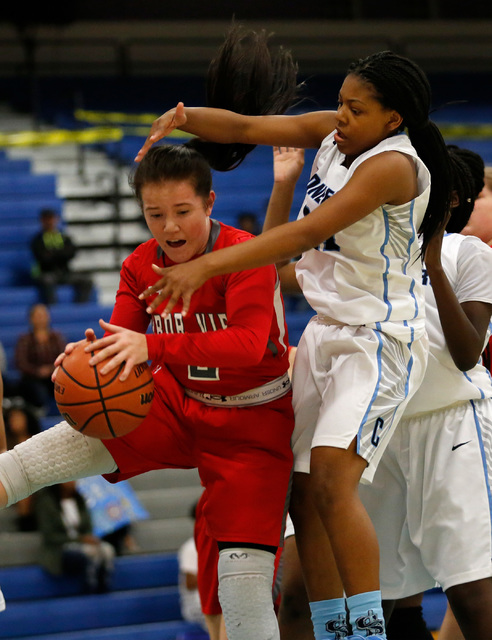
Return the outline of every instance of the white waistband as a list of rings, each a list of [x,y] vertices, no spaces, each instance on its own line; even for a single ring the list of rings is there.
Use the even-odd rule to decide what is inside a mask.
[[[289,376],[286,372],[284,375],[261,386],[247,391],[241,394],[230,396],[226,396],[201,392],[185,388],[186,395],[210,406],[236,407],[260,405],[277,399],[285,395],[290,391],[291,387]]]

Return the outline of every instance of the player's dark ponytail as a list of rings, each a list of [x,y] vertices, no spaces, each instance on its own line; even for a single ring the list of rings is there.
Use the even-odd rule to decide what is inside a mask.
[[[484,162],[480,155],[470,150],[461,148],[455,145],[448,145],[448,150],[450,155],[453,177],[453,191],[456,196],[458,203],[452,210],[452,215],[445,229],[450,233],[460,233],[467,223],[473,210],[476,198],[482,190],[484,186]]]
[[[285,113],[298,99],[297,68],[289,51],[281,47],[273,51],[269,45],[271,36],[264,31],[249,31],[239,25],[233,25],[214,59],[210,64],[207,76],[207,95],[206,106],[230,110],[243,115],[273,115]],[[236,168],[256,145],[239,143],[223,144],[208,142],[197,138],[189,140],[186,145],[195,148],[206,157],[214,170],[225,171]]]
[[[375,90],[377,98],[383,106],[397,111],[403,118],[402,128],[407,127],[409,137],[417,153],[428,169],[431,175],[431,189],[429,202],[423,222],[419,231],[423,237],[422,255],[424,255],[429,240],[442,225],[448,213],[451,200],[452,184],[451,164],[444,140],[437,126],[429,118],[431,103],[431,90],[427,77],[419,66],[410,60],[389,51],[383,51],[353,63],[349,68],[347,73],[356,75],[372,85]]]

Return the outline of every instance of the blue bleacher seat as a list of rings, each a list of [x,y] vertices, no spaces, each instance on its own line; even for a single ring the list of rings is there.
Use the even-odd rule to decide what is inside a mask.
[[[0,157],[0,173],[29,173],[31,170],[31,161],[28,159],[9,159],[5,157]]]
[[[16,199],[21,195],[23,199],[34,198],[41,196],[50,196],[54,197],[56,194],[56,176],[51,174],[34,175],[29,174],[4,173],[0,175],[0,196],[3,200],[11,198]]]
[[[5,568],[0,569],[0,582],[8,604],[2,616],[0,628],[0,638],[28,638],[32,640],[40,634],[47,638],[49,634],[60,634],[60,640],[92,638],[148,638],[152,640],[173,639],[180,634],[199,633],[200,627],[182,621],[177,587],[178,563],[175,553],[116,557],[113,579],[113,590],[105,594],[89,595],[83,594],[81,581],[74,577],[53,577],[37,565]]]
[[[0,221],[9,221],[12,223],[21,219],[26,219],[38,222],[40,211],[44,208],[51,208],[61,214],[63,201],[54,195],[44,195],[40,194],[35,198],[24,198],[22,193],[17,195],[14,201],[6,201],[0,198]]]

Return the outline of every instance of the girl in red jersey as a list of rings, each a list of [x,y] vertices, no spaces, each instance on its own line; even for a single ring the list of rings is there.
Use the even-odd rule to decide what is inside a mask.
[[[11,504],[46,485],[101,473],[114,482],[154,469],[198,467],[207,497],[203,510],[208,534],[219,543],[219,597],[229,640],[269,639],[279,637],[272,596],[275,553],[281,541],[292,463],[290,439],[293,428],[287,334],[277,270],[272,265],[209,280],[195,298],[186,318],[178,309],[163,322],[160,307],[153,316],[153,334],[146,334],[149,322],[146,303],[138,294],[155,279],[154,268],[190,261],[199,255],[243,242],[252,236],[211,219],[215,195],[211,188],[211,169],[201,153],[182,144],[154,148],[134,172],[133,185],[153,238],[137,248],[124,262],[111,323],[99,322],[107,334],[89,346],[97,352],[92,363],[111,358],[101,373],[108,372],[125,360],[124,378],[133,365],[152,359],[154,367],[155,395],[150,414],[135,431],[123,437],[101,441],[86,437],[63,422],[0,456],[0,506]],[[95,340],[94,332],[88,328],[86,337]],[[55,364],[60,364],[65,354],[61,354]]]

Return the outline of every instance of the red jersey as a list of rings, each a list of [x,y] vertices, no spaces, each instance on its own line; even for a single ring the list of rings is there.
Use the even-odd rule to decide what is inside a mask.
[[[167,304],[165,300],[152,316],[153,334],[147,334],[148,352],[153,364],[165,363],[179,382],[186,388],[213,394],[234,395],[262,385],[284,374],[288,369],[288,335],[278,276],[274,265],[211,278],[193,294],[188,314],[184,318],[181,312],[181,305],[177,305],[165,320],[160,315]],[[138,295],[157,280],[151,264],[165,267],[173,265],[154,238],[138,247],[124,262],[111,323],[145,334],[149,326],[148,300],[139,300]],[[248,233],[212,220],[211,229],[206,253],[249,240],[252,236]]]

